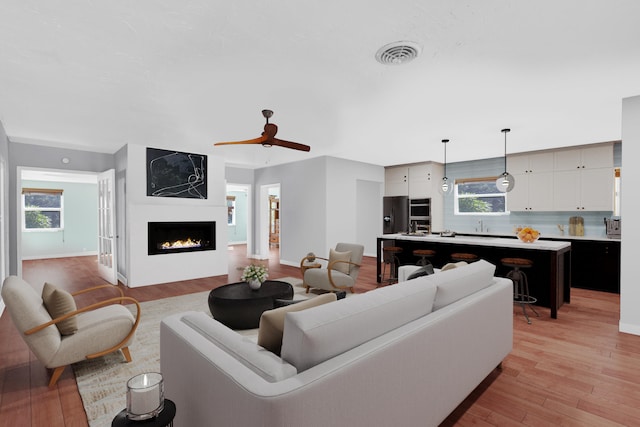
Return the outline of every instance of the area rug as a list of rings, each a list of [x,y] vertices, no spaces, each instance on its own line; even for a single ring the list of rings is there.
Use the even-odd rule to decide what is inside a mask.
[[[160,371],[159,350],[160,321],[169,315],[186,311],[201,311],[210,315],[208,304],[208,291],[196,293],[141,303],[141,319],[134,342],[130,346],[133,361],[127,364],[121,352],[116,352],[98,359],[85,361],[74,364],[73,368],[79,390],[87,416],[90,427],[109,427],[113,419],[126,405],[126,384],[128,379],[140,373]],[[294,299],[304,299],[314,296],[314,291],[307,294],[302,286],[302,280],[294,277],[274,279],[291,283],[294,287]],[[257,337],[257,329],[240,331],[244,335]]]

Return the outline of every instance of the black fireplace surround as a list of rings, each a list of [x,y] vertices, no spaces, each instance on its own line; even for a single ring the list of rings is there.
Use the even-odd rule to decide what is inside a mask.
[[[197,222],[148,222],[148,255],[167,254],[174,253],[215,250],[215,221],[208,222],[204,221]]]

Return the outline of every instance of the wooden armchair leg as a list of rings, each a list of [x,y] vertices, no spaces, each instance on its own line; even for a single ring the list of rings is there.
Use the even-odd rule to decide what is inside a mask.
[[[49,383],[49,387],[51,387],[55,386],[58,380],[62,374],[65,368],[65,366],[60,366],[62,367],[57,367],[53,372]]]
[[[128,347],[122,347],[121,350],[127,362],[131,362],[132,360],[130,353],[130,351]]]

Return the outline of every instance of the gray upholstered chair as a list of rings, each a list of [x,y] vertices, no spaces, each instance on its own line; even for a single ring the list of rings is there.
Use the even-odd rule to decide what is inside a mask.
[[[303,258],[300,263],[301,270],[303,271],[303,284],[306,288],[307,294],[310,288],[316,288],[330,291],[347,290],[353,292],[353,288],[356,282],[362,260],[364,250],[364,246],[359,244],[343,243],[338,243],[335,249],[330,250],[329,258],[326,258],[309,255]],[[314,262],[316,258],[327,261],[326,268],[317,263],[314,268],[309,268],[310,263]]]
[[[125,297],[121,289],[110,285],[97,286],[71,294],[46,283],[41,296],[30,284],[15,276],[10,276],[5,279],[2,289],[2,298],[15,326],[30,349],[41,363],[47,368],[54,370],[49,383],[50,387],[54,386],[67,365],[87,359],[93,359],[121,349],[127,362],[132,361],[128,346],[133,338],[140,319],[140,307],[138,302],[130,297]],[[77,309],[72,296],[103,288],[111,288],[119,290],[119,296]],[[127,308],[120,303],[130,302],[136,305],[136,316]],[[59,313],[53,317],[50,312]]]

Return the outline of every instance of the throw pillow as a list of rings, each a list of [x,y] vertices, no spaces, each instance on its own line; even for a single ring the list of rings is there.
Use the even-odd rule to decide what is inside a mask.
[[[319,296],[263,312],[260,319],[258,334],[257,344],[270,351],[275,354],[280,355],[283,335],[285,314],[288,312],[300,311],[312,307],[320,305],[337,300],[337,294],[330,292]]]
[[[434,270],[433,265],[429,264],[424,266],[412,273],[407,277],[407,281],[415,278],[432,274],[434,274]]]
[[[334,261],[347,261],[345,262],[338,262],[333,265],[332,269],[348,275],[350,272],[350,264],[346,263],[351,260],[351,251],[339,252],[331,248],[330,250],[329,265]]]
[[[66,291],[58,288],[50,283],[46,282],[43,288],[42,295],[44,305],[52,319],[60,317],[78,309],[72,295]],[[78,328],[77,316],[73,316],[58,323],[56,325],[61,335],[71,335],[77,332]]]
[[[445,271],[463,266],[467,265],[467,262],[463,261],[461,261],[454,263],[450,263],[446,264],[442,267],[441,271]]]

